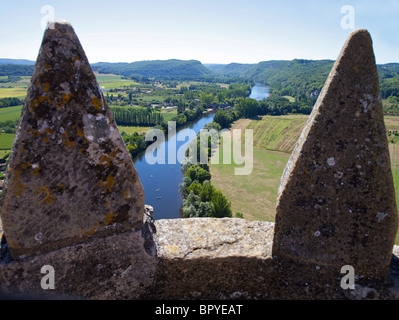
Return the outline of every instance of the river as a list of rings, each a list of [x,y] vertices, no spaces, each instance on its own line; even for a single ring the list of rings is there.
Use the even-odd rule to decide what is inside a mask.
[[[135,159],[134,163],[143,187],[145,195],[145,203],[154,207],[154,220],[161,219],[181,218],[180,211],[182,203],[182,198],[179,192],[179,184],[182,183],[183,177],[181,170],[181,165],[177,160],[175,164],[169,164],[167,160],[168,156],[166,158],[165,164],[152,164],[147,163],[144,153]],[[213,121],[214,113],[210,113],[203,116],[197,121],[182,128],[178,129],[178,133],[184,134],[186,130],[190,129],[198,133],[207,124]],[[176,139],[176,135],[168,135],[164,143],[166,152],[168,149],[168,142],[172,139]],[[188,141],[176,141],[176,154],[180,147]]]
[[[169,164],[166,157],[166,164],[151,164],[147,163],[144,152],[136,158],[134,163],[143,187],[145,195],[145,203],[154,207],[154,219],[164,219],[181,218],[180,211],[182,203],[182,198],[179,192],[179,184],[182,183],[183,177],[181,170],[181,165],[177,160],[175,164]],[[213,121],[214,113],[203,115],[199,120],[179,129],[177,133],[185,134],[185,130],[191,129],[197,133],[207,124]],[[249,97],[259,101],[269,96],[269,88],[257,83],[252,89]],[[172,139],[176,139],[176,135],[169,135],[163,144],[167,152],[168,149],[168,142]],[[176,155],[179,148],[187,141],[176,141]],[[158,148],[162,148],[161,144]]]
[[[254,87],[252,87],[250,96],[248,97],[258,101],[262,100],[268,97],[269,95],[269,87],[263,85],[258,83],[256,83]]]

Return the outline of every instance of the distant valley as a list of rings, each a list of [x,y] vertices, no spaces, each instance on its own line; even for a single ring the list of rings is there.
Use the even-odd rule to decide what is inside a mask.
[[[152,78],[164,80],[185,80],[229,83],[238,79],[260,82],[271,87],[271,92],[283,95],[298,97],[302,95],[307,98],[317,97],[333,65],[334,60],[302,60],[304,59],[266,61],[253,64],[232,63],[228,64],[204,64],[197,60],[185,60],[172,59],[164,60],[139,61],[130,63],[118,63],[100,62],[92,64],[93,71],[104,74],[115,74],[133,79]],[[399,63],[390,63],[377,66],[380,77],[380,85],[384,100],[390,96],[399,96]],[[19,59],[0,59],[0,76],[12,75],[19,76],[29,76],[33,73],[34,61]]]

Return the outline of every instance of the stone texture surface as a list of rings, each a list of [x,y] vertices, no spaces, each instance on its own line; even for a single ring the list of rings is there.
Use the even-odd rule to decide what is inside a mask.
[[[144,193],[136,171],[80,43],[72,27],[66,22],[54,22],[54,29],[47,29],[44,35],[11,153],[3,197],[1,214],[4,230],[11,253],[14,259],[21,255],[30,255],[51,250],[84,241],[90,238],[104,236],[141,229],[144,209]]]
[[[159,220],[154,222],[155,229],[154,238],[157,250],[158,263],[156,279],[150,297],[160,299],[315,299],[394,299],[398,291],[393,284],[399,281],[399,276],[393,272],[389,282],[381,281],[372,281],[356,278],[356,290],[344,290],[341,286],[341,280],[344,275],[334,266],[326,266],[312,262],[279,260],[271,255],[275,224],[270,222],[253,222],[240,219],[225,218],[221,219],[203,218]],[[399,267],[397,256],[393,256],[392,271]]]
[[[221,219],[207,218],[189,218],[191,219],[156,220],[155,224],[157,231],[155,235],[155,240],[158,248],[157,253],[159,258],[177,259],[216,258],[225,258],[231,256],[235,256],[264,258],[271,257],[271,246],[274,224],[270,222],[248,221],[241,219],[219,218]],[[180,236],[176,237],[176,234],[185,236]]]
[[[16,261],[0,261],[0,298],[58,299],[84,299],[117,300],[140,299],[145,298],[149,289],[153,284],[156,268],[156,257],[149,254],[144,250],[142,233],[140,230],[110,236],[102,238],[95,238],[82,243],[37,255]],[[41,269],[45,264],[54,267],[54,279],[55,289],[42,290],[41,285],[41,279],[46,275],[41,273]]]
[[[327,299],[399,299],[399,266],[398,247],[394,248],[389,282],[366,281],[356,278],[356,290],[343,290],[340,286],[342,275],[337,269],[312,263],[304,263],[296,261],[281,261],[271,256],[274,223],[266,222],[253,222],[240,219],[210,219],[206,218],[159,220],[151,222],[152,207],[146,206],[144,223],[142,232],[130,232],[97,239],[90,239],[86,242],[14,261],[8,259],[4,245],[0,256],[0,298],[69,299],[207,299],[308,299],[316,300]],[[52,265],[55,271],[55,290],[42,290],[40,284],[42,275],[40,271],[43,265]]]
[[[385,278],[388,273],[394,239],[397,229],[397,212],[393,182],[376,67],[371,38],[367,30],[355,30],[348,38],[327,80],[283,174],[278,197],[273,253],[279,259],[313,262],[317,264],[339,268],[344,265],[352,265],[359,277]]]
[[[192,218],[188,219],[158,220],[154,222],[156,229],[154,236],[157,249],[158,264],[155,289],[152,294],[155,298],[162,299],[235,299],[266,298],[271,292],[264,287],[273,269],[273,262],[271,256],[271,245],[273,237],[273,223],[267,222],[251,222],[241,219],[224,218],[220,219],[210,218]]]

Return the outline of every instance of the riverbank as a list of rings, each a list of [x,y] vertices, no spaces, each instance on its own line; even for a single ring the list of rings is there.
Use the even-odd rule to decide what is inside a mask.
[[[178,128],[174,134],[169,134],[165,135],[165,141],[157,147],[157,151],[162,149],[166,151],[165,155],[164,164],[155,163],[151,164],[146,161],[145,152],[142,152],[134,161],[135,166],[144,189],[145,199],[145,203],[154,207],[154,219],[166,219],[181,218],[180,211],[182,203],[182,198],[179,192],[179,186],[183,180],[183,174],[181,171],[181,164],[177,161],[169,161],[177,158],[177,153],[180,149],[185,151],[189,143],[188,138],[194,131],[196,135],[207,123],[213,122],[214,112],[203,115],[198,119]],[[183,141],[179,141],[178,137],[186,139]]]

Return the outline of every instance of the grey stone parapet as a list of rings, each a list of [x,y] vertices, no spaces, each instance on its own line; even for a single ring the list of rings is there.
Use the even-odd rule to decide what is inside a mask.
[[[1,262],[0,267],[0,288],[3,296],[44,298],[59,297],[72,299],[214,299],[399,299],[399,247],[395,245],[391,265],[391,272],[386,281],[370,281],[356,277],[354,290],[342,289],[341,282],[343,275],[339,269],[310,263],[280,261],[272,256],[272,249],[275,223],[269,222],[249,221],[235,218],[191,218],[193,219],[147,220],[146,225],[150,228],[142,232],[129,232],[98,239],[93,239],[81,244],[64,248],[15,261]],[[44,290],[41,286],[41,280],[44,275],[39,272],[44,265],[51,265],[55,271],[55,290]],[[151,250],[144,250],[144,242],[150,238],[153,240]],[[146,205],[146,213],[151,214],[152,207]],[[141,249],[131,243],[142,243]]]

